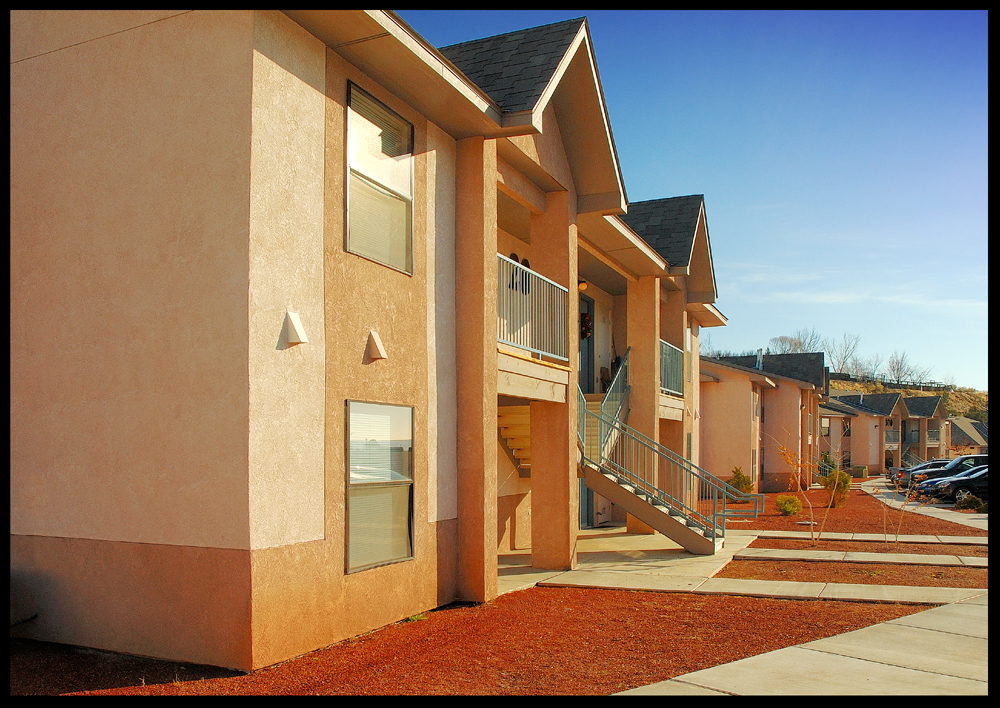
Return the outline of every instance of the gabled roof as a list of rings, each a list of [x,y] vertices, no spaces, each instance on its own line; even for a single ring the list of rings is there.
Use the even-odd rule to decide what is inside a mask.
[[[506,112],[529,111],[534,109],[546,87],[552,79],[557,67],[585,21],[581,17],[552,24],[441,47],[439,51],[497,103]]]
[[[521,126],[521,133],[511,132],[512,137],[545,133],[544,112],[550,107],[556,117],[559,135],[565,148],[577,195],[577,214],[623,214],[627,208],[627,199],[586,17],[447,46],[438,50],[439,54],[495,103],[501,111],[503,125],[511,129]]]
[[[836,400],[832,399],[824,403],[820,403],[819,407],[821,415],[838,416],[845,416],[856,417],[858,414],[856,409],[851,406]]]
[[[629,203],[628,213],[618,217],[652,247],[673,267],[688,267],[690,263],[699,219],[704,201],[704,195],[692,195],[688,196],[668,198]]]
[[[835,398],[842,402],[854,405],[862,405],[870,409],[874,410],[879,414],[887,417],[891,416],[897,404],[901,399],[900,393],[883,393],[881,394],[866,394],[839,396]]]
[[[827,404],[821,404],[821,406],[826,405],[832,410],[845,411],[850,415],[864,414],[884,417],[885,414],[874,408],[860,404],[846,401],[841,398],[831,398]]]
[[[727,369],[736,371],[746,375],[751,381],[762,384],[769,388],[776,388],[774,381],[764,372],[757,369],[738,365],[732,362],[710,357],[700,356],[700,365],[703,372],[707,369],[710,370],[718,370],[714,367],[720,367]],[[786,378],[777,375],[771,374],[777,378]]]
[[[823,352],[813,353],[779,354],[762,354],[762,366],[761,371],[812,384],[821,392],[826,391],[826,377],[825,356]],[[747,356],[719,357],[720,361],[731,363],[748,368],[755,368],[757,358],[754,354]]]
[[[911,418],[912,417],[924,417],[928,418],[933,417],[938,407],[942,402],[942,396],[931,396],[927,397],[909,397],[904,399],[904,404]]]
[[[951,439],[952,445],[957,447],[970,445],[979,446],[988,446],[988,427],[984,424],[978,421],[964,417],[954,417],[949,419],[952,425],[951,434]]]

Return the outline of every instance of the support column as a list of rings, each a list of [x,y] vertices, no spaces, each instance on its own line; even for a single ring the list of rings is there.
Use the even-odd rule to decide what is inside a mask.
[[[568,289],[566,332],[570,372],[565,404],[532,400],[530,429],[532,458],[531,484],[532,488],[532,567],[550,569],[573,569],[576,565],[576,544],[579,526],[579,483],[577,473],[577,435],[579,332],[579,292],[577,286],[577,238],[574,206],[567,191],[546,194],[546,212],[531,217],[532,269]]]
[[[458,420],[457,424],[458,504],[458,551],[457,590],[459,598],[477,602],[489,601],[497,596],[497,462],[496,457],[497,391],[496,305],[497,252],[496,245],[497,214],[496,173],[496,141],[474,137],[458,141],[456,166],[456,280],[462,292],[456,299],[456,335]]]
[[[627,331],[629,352],[629,371],[630,385],[628,425],[654,441],[659,441],[660,348],[660,281],[659,277],[645,276],[636,281],[628,281],[627,286]],[[652,534],[654,530],[631,515],[627,516],[628,532]]]

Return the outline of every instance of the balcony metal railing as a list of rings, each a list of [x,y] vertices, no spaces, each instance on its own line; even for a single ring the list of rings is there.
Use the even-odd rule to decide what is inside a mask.
[[[941,440],[940,433],[940,429],[927,429],[927,445],[939,445]]]
[[[668,393],[683,397],[684,393],[684,355],[682,350],[660,339],[660,386],[662,390]]]
[[[498,254],[497,302],[497,340],[534,353],[545,355],[563,361],[568,361],[567,328],[567,314],[568,290],[554,282],[505,256]]]
[[[900,431],[896,430],[885,430],[885,444],[898,444],[900,441]]]

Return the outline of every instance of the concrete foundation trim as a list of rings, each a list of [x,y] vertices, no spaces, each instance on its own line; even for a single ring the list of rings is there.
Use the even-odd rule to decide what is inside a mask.
[[[249,551],[11,534],[10,541],[10,600],[11,624],[32,618],[11,630],[13,636],[151,657],[249,670],[251,666],[250,559]]]

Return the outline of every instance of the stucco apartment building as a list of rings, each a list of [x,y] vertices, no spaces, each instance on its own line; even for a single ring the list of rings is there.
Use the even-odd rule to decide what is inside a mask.
[[[813,482],[819,455],[819,407],[829,394],[829,378],[824,353],[760,354],[755,356],[701,357],[701,441],[702,449],[701,466],[712,475],[728,480],[737,466],[752,480],[759,492],[778,492],[790,489],[794,471],[789,462],[797,466],[802,484],[807,486]]]
[[[844,436],[842,431],[845,418],[829,411],[823,415],[830,421],[830,435],[824,437],[824,450],[832,450],[840,440],[839,450],[848,452],[850,465],[869,465],[869,471],[884,472],[886,468],[899,467],[921,461],[945,456],[949,442],[949,429],[947,408],[941,396],[904,397],[898,392],[870,394],[834,390],[832,400],[848,407],[858,415],[860,423],[850,423],[850,436]],[[857,434],[863,438],[854,439]]]
[[[718,309],[703,197],[696,196],[628,204],[585,18],[435,49],[390,11],[19,11],[11,13],[11,617],[20,636],[247,670],[265,666],[458,599],[486,602],[497,595],[497,548],[529,548],[536,568],[574,568],[578,528],[617,515],[639,530],[664,532],[703,554],[724,543],[724,488],[701,468],[699,330],[726,324]],[[619,453],[627,446],[647,461],[641,470]]]

